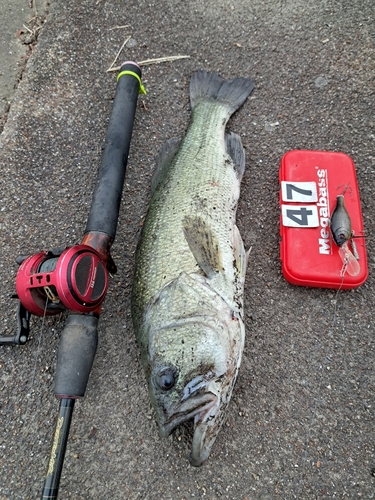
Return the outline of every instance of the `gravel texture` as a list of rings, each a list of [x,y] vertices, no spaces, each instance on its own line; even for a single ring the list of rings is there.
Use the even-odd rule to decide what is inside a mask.
[[[148,94],[139,98],[116,242],[112,252],[119,270],[111,282],[100,323],[99,346],[85,398],[76,404],[60,489],[60,499],[232,499],[369,499],[375,497],[374,404],[374,354],[373,313],[375,208],[374,185],[375,26],[373,1],[241,0],[233,4],[219,0],[163,1],[73,0],[69,3],[52,0],[47,18],[18,87],[0,138],[0,225],[1,333],[14,333],[16,302],[8,297],[14,292],[15,256],[79,242],[85,226],[115,88],[115,76],[106,72],[126,36],[131,33],[131,46],[122,53],[121,59],[139,60],[178,54],[190,55],[189,59],[144,67],[143,78]],[[226,421],[207,464],[196,470],[186,461],[189,450],[188,432],[185,428],[163,441],[158,436],[130,320],[130,296],[135,250],[149,198],[150,179],[158,150],[168,138],[184,134],[190,117],[188,86],[191,73],[198,68],[220,72],[223,77],[252,76],[257,84],[250,99],[231,119],[228,129],[240,134],[246,151],[247,163],[238,212],[238,224],[246,246],[252,248],[245,296],[247,337],[243,362]],[[279,256],[278,168],[282,155],[290,149],[318,149],[348,153],[356,165],[365,226],[370,276],[365,284],[352,292],[293,287],[282,278]],[[52,390],[59,336],[65,318],[32,319],[32,337],[24,347],[0,347],[0,500],[39,498],[48,460],[58,405]],[[111,29],[129,23],[129,28]]]

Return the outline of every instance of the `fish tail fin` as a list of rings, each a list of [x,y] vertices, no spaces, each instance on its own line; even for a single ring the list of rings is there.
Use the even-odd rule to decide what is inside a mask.
[[[217,102],[222,103],[228,107],[228,111],[232,114],[241,106],[254,88],[254,80],[244,77],[225,80],[215,73],[199,70],[192,75],[190,83],[190,99],[192,110],[198,104],[203,101]]]

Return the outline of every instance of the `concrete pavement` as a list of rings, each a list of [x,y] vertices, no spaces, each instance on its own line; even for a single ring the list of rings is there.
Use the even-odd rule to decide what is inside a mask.
[[[112,254],[120,270],[111,283],[100,324],[100,342],[85,399],[76,404],[60,490],[60,499],[267,499],[375,498],[374,407],[374,276],[374,128],[375,29],[373,0],[345,2],[261,1],[164,1],[76,0],[66,3],[51,1],[48,15],[14,96],[0,140],[0,280],[0,330],[10,335],[16,328],[14,301],[8,297],[14,292],[15,256],[80,242],[89,207],[115,87],[115,76],[105,72],[128,34],[132,40],[119,59],[139,60],[178,54],[189,54],[189,59],[144,67],[143,78],[148,94],[139,99],[118,231]],[[220,72],[223,77],[252,76],[257,84],[251,98],[230,121],[229,129],[239,134],[246,149],[246,167],[237,219],[246,247],[253,246],[246,286],[247,336],[243,362],[226,421],[207,464],[198,470],[188,465],[189,429],[183,429],[164,441],[158,436],[129,316],[134,252],[148,203],[150,181],[157,151],[168,138],[183,135],[190,117],[188,86],[191,73],[198,68]],[[352,157],[356,165],[366,232],[370,274],[366,283],[357,290],[345,292],[289,286],[282,277],[279,256],[278,167],[284,153],[293,148],[343,151]],[[58,406],[53,394],[53,378],[59,337],[65,318],[32,319],[32,337],[24,347],[0,347],[0,442],[0,500],[38,498],[44,480]]]
[[[3,124],[12,99],[26,66],[27,60],[30,55],[46,16],[48,9],[46,0],[30,3],[26,0],[3,0],[0,5],[0,17],[2,21],[2,29],[0,33],[0,122],[1,129]]]

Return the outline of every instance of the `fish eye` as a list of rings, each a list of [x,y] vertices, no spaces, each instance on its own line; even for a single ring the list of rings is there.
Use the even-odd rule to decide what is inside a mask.
[[[160,389],[167,391],[171,389],[175,384],[176,380],[176,371],[172,368],[164,368],[156,377],[156,382]]]
[[[338,240],[340,241],[344,241],[346,238],[346,236],[342,233],[338,235]]]

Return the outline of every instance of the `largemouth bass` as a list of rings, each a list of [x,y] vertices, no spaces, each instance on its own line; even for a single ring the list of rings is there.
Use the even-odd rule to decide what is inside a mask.
[[[152,182],[152,197],[137,252],[132,299],[132,314],[136,337],[140,347],[151,399],[155,410],[161,437],[168,436],[180,423],[194,419],[194,431],[190,461],[192,465],[199,466],[207,459],[223,421],[240,365],[244,342],[243,291],[247,261],[247,255],[235,220],[241,180],[245,166],[245,156],[240,137],[233,133],[225,136],[225,127],[229,118],[244,102],[254,87],[253,81],[245,77],[225,81],[217,74],[198,71],[191,77],[190,92],[192,119],[184,140],[170,139],[160,152]]]

